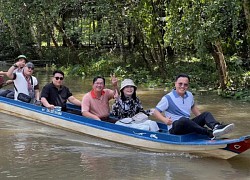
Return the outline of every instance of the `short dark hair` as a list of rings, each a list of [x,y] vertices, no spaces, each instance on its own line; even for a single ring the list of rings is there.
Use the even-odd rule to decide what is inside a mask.
[[[177,74],[175,81],[176,81],[180,78],[182,77],[187,78],[188,78],[189,82],[190,81],[190,77],[186,74],[182,73],[178,75]]]
[[[62,74],[64,78],[64,73],[60,70],[56,70],[53,72],[53,76],[57,73],[61,74],[61,76]]]
[[[93,78],[93,85],[97,80],[98,79],[100,78],[101,80],[102,78],[105,86],[105,78],[102,76],[97,76]]]

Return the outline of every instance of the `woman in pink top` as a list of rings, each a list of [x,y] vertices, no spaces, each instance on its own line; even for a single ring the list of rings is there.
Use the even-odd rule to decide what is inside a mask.
[[[100,76],[98,76],[93,79],[92,90],[83,96],[81,107],[81,111],[83,116],[94,119],[106,121],[115,123],[113,122],[116,122],[109,118],[110,110],[109,104],[109,100],[113,99],[115,95],[118,91],[118,81],[116,77],[115,76],[111,76],[111,78],[112,84],[114,88],[113,90],[109,89],[105,89],[105,78]]]

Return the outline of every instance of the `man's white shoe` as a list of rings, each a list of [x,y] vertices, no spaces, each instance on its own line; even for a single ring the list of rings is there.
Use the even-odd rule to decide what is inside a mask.
[[[225,134],[229,133],[233,130],[235,125],[233,123],[226,125],[222,125],[220,124],[215,126],[215,128],[213,130],[213,136],[216,137],[214,138],[219,137]]]

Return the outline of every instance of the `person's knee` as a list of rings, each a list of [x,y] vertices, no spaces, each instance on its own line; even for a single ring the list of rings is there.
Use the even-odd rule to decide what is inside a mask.
[[[183,117],[182,116],[179,120],[175,121],[176,125],[181,126],[186,126],[188,124],[189,120],[188,118]]]
[[[210,112],[206,111],[202,113],[199,115],[204,117],[207,116],[211,116],[212,114]]]
[[[0,92],[0,96],[7,97],[7,96],[10,91],[9,90],[5,90]]]
[[[7,94],[6,97],[12,99],[14,99],[14,92],[11,92]]]

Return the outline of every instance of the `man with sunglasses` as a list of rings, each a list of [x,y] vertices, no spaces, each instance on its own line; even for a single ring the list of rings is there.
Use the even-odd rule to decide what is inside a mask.
[[[39,85],[36,77],[32,76],[34,69],[34,64],[30,62],[26,63],[21,72],[17,72],[16,70],[18,67],[17,63],[13,65],[8,69],[7,75],[10,79],[14,80],[14,85],[15,93],[14,98],[15,100],[19,100],[19,94],[24,94],[30,97],[30,98],[29,102],[34,103],[35,101],[39,101],[40,93],[39,89]]]
[[[56,105],[62,107],[62,111],[67,111],[66,105],[67,101],[72,102],[70,103],[74,104],[78,106],[81,106],[81,101],[75,98],[67,87],[63,85],[64,75],[64,73],[60,70],[55,70],[53,73],[52,81],[53,82],[49,83],[43,87],[41,95],[41,101],[43,105],[49,109],[54,109]]]
[[[179,74],[176,78],[175,84],[175,88],[171,92],[164,96],[161,100],[157,105],[154,112],[154,116],[161,121],[168,125],[168,129],[170,134],[183,135],[183,134],[194,133],[206,135],[210,138],[213,139],[221,136],[232,131],[234,127],[234,124],[223,125],[216,121],[210,112],[205,112],[201,113],[197,107],[194,102],[193,94],[187,90],[189,85],[190,79],[189,75],[183,74]],[[191,112],[196,116],[190,120]],[[162,112],[165,112],[165,116],[162,115]],[[203,127],[206,125],[208,127]]]

